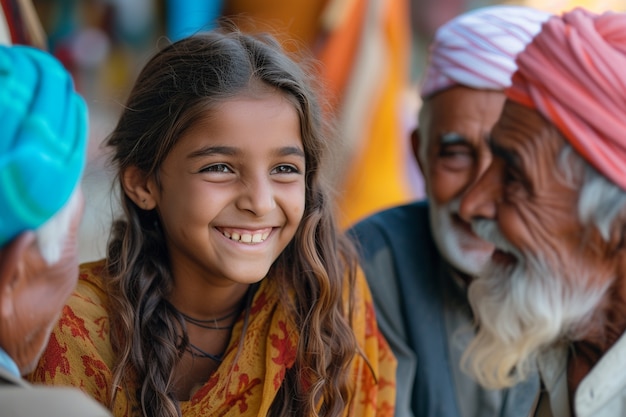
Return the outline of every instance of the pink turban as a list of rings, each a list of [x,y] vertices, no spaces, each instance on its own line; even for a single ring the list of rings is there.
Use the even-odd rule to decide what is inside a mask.
[[[550,14],[527,7],[519,6],[491,6],[474,10],[461,15],[438,28],[430,48],[429,62],[425,72],[421,93],[422,98],[426,98],[436,93],[455,85],[462,85],[477,89],[502,90],[510,85],[511,76],[516,69],[515,60],[516,56],[532,39],[535,34],[540,30],[541,24],[549,18]]]
[[[593,166],[620,187],[626,190],[626,14],[608,12],[601,15],[595,14],[581,8],[577,8],[558,17],[554,17],[545,24],[541,32],[518,58],[519,71],[514,74],[511,87],[505,92],[511,100],[537,110],[557,127],[577,152]]]

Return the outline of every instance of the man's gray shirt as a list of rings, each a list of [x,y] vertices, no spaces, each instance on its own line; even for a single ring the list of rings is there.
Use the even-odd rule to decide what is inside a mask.
[[[539,390],[539,382],[537,376],[509,390],[495,391],[483,389],[460,370],[460,357],[467,341],[471,335],[472,315],[464,290],[453,278],[453,270],[440,256],[431,235],[426,202],[419,202],[382,211],[360,222],[348,232],[358,246],[362,265],[373,295],[379,326],[398,360],[397,379],[396,417],[527,417]]]

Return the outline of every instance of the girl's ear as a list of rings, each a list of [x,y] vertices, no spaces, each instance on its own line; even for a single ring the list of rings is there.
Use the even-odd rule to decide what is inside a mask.
[[[145,173],[135,166],[131,166],[126,168],[122,175],[122,184],[125,194],[139,207],[145,210],[151,210],[155,208],[157,204],[156,188],[153,181],[145,175]]]

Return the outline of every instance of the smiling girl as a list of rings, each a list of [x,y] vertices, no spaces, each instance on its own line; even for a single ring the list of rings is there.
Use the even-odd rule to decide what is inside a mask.
[[[77,385],[110,408],[116,416],[369,416],[393,414],[395,390],[395,360],[377,329],[370,295],[351,248],[336,227],[329,191],[322,176],[330,138],[308,72],[285,55],[273,39],[220,30],[184,39],[164,48],[147,63],[137,80],[118,123],[107,143],[113,152],[112,160],[117,169],[124,215],[113,227],[106,259],[82,265],[80,282],[51,338],[49,346],[31,380],[52,384]]]

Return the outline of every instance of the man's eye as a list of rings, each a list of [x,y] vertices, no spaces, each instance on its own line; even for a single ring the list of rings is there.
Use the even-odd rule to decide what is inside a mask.
[[[511,184],[518,183],[522,180],[518,173],[514,170],[509,169],[505,169],[504,172],[503,178],[505,186],[507,184]]]
[[[467,155],[471,156],[474,154],[474,150],[466,143],[449,143],[447,144],[441,144],[441,147],[439,149],[439,156],[448,156]]]
[[[201,169],[201,172],[210,172],[225,173],[229,173],[233,171],[225,164],[214,164],[208,166]]]
[[[505,169],[503,173],[502,181],[504,193],[503,193],[505,201],[506,199],[515,197],[519,198],[521,196],[527,196],[530,191],[527,183],[520,173],[515,170],[509,169]]]
[[[474,151],[466,146],[445,146],[440,149],[438,158],[443,165],[449,169],[456,170],[468,169],[472,167],[474,163]]]
[[[455,149],[451,149],[449,150],[443,150],[441,151],[440,156],[445,157],[466,157],[471,158],[473,154],[471,153],[473,152],[464,149],[462,150]]]

